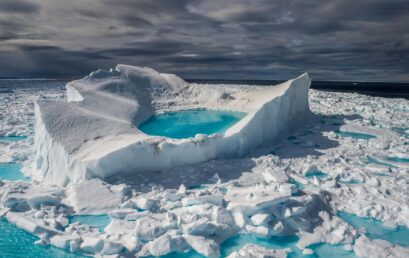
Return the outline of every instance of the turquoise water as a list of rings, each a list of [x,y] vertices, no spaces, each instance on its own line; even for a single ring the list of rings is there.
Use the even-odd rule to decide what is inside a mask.
[[[374,138],[376,138],[377,137],[372,135],[361,133],[345,132],[337,132],[337,136],[338,135],[342,137],[350,137],[356,139],[363,139],[368,140]]]
[[[15,258],[50,258],[54,257],[69,258],[73,258],[86,257],[77,254],[69,253],[63,250],[49,246],[46,247],[33,244],[38,238],[27,232],[18,228],[4,219],[0,219],[0,236],[9,236],[7,237],[0,237],[0,258],[12,257]],[[326,244],[322,243],[313,245],[309,247],[316,253],[312,255],[302,255],[302,252],[295,245],[299,239],[295,236],[289,237],[276,237],[269,239],[258,239],[250,235],[239,235],[225,241],[221,247],[221,251],[222,257],[225,257],[233,252],[238,250],[248,243],[253,243],[271,249],[291,248],[293,252],[289,254],[288,258],[298,258],[302,257],[307,258],[325,257],[342,258],[351,258],[355,257],[352,252],[344,250],[342,246]],[[164,256],[168,258],[204,258],[202,256],[193,251],[186,253],[174,253]],[[90,223],[96,224],[98,222],[106,221],[106,215],[96,216],[82,216],[74,216],[82,221],[91,221]]]
[[[196,252],[192,250],[186,253],[182,253],[174,252],[160,257],[165,258],[206,258],[205,256],[201,255]],[[153,258],[152,256],[148,258]]]
[[[364,218],[349,213],[343,212],[338,212],[338,216],[344,220],[355,228],[365,228],[367,236],[374,239],[382,239],[390,242],[394,244],[405,246],[409,246],[409,228],[401,226],[394,228],[387,227],[382,224],[382,222],[374,219]]]
[[[218,110],[195,109],[193,110],[186,110],[174,112],[169,112],[153,116],[147,121],[143,123],[139,126],[139,129],[149,135],[162,136],[178,139],[193,137],[197,134],[203,134],[224,133],[229,128],[244,117],[247,114],[243,112],[238,112]]]
[[[18,180],[30,182],[31,180],[30,178],[25,176],[21,171],[21,165],[17,163],[0,163],[0,179],[14,181],[18,181]]]
[[[309,248],[313,249],[315,254],[309,257],[329,258],[356,258],[356,255],[351,251],[349,251],[345,250],[343,246],[320,243],[321,244],[317,244],[311,245]],[[300,256],[303,257],[307,257],[309,256]]]
[[[14,225],[10,223],[6,220],[0,218],[0,258],[67,258],[81,258],[86,257],[77,254],[69,253],[63,250],[54,247],[48,246],[43,246],[35,245],[34,242],[39,239],[31,234],[23,230],[18,228]]]
[[[386,159],[390,161],[399,162],[405,163],[409,163],[409,159],[407,158],[391,157],[387,157]]]
[[[72,223],[79,222],[86,225],[94,226],[98,228],[100,232],[104,232],[104,228],[110,223],[110,219],[108,215],[106,214],[102,214],[104,215],[76,215],[72,216],[68,219],[70,224]]]
[[[397,132],[406,138],[407,138],[409,137],[409,133],[406,133],[407,130],[409,130],[409,128],[394,128],[393,130]]]
[[[207,189],[208,187],[207,185],[203,184],[199,185],[196,185],[188,187],[189,190],[198,190]]]
[[[342,183],[351,184],[360,184],[364,183],[360,180],[355,179],[351,179],[347,181],[341,181]]]
[[[301,251],[294,246],[298,242],[298,237],[294,236],[290,237],[276,237],[269,239],[259,239],[250,235],[245,235],[239,235],[229,239],[224,242],[221,247],[221,251],[222,257],[226,257],[233,252],[238,250],[247,244],[251,243],[259,245],[269,249],[278,249],[289,248],[293,249],[294,253],[293,253],[288,257],[298,257],[301,255]]]
[[[305,189],[306,186],[303,184],[299,182],[294,179],[291,179],[289,182],[289,183],[294,184],[297,188],[298,189],[300,190]]]
[[[316,177],[322,179],[322,178],[326,178],[328,175],[325,173],[321,171],[311,171],[307,173],[306,176],[306,177],[311,178]]]
[[[13,142],[14,141],[19,141],[23,140],[27,138],[27,136],[0,136],[0,142],[5,141]]]

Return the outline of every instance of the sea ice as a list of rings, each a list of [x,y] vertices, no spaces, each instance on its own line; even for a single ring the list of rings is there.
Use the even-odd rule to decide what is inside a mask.
[[[246,155],[233,159],[220,158],[202,163],[171,167],[145,172],[133,170],[100,180],[92,174],[67,175],[66,165],[76,167],[81,160],[76,155],[70,164],[51,163],[46,175],[32,168],[33,164],[48,164],[46,159],[38,159],[51,144],[38,149],[42,154],[34,156],[34,121],[33,102],[41,95],[39,103],[63,103],[69,110],[80,109],[85,123],[103,113],[102,124],[106,117],[124,120],[124,116],[133,114],[124,110],[135,110],[135,103],[119,93],[111,94],[103,90],[83,90],[91,85],[112,87],[111,82],[122,87],[121,82],[135,80],[122,78],[133,73],[127,70],[121,73],[100,71],[76,83],[84,83],[83,87],[35,89],[15,92],[6,97],[0,93],[0,135],[23,135],[28,137],[19,141],[0,141],[0,162],[15,162],[22,166],[22,173],[32,176],[33,182],[0,181],[0,233],[11,229],[9,238],[0,238],[0,245],[5,242],[8,247],[1,249],[1,254],[12,258],[19,247],[16,242],[25,244],[29,257],[46,257],[70,255],[59,250],[43,246],[48,244],[73,252],[87,253],[94,256],[115,254],[144,257],[163,255],[170,257],[189,257],[241,255],[282,255],[291,249],[287,257],[300,257],[304,254],[317,257],[408,257],[408,249],[405,241],[395,241],[407,239],[403,228],[409,226],[408,164],[409,140],[406,134],[396,128],[407,128],[409,121],[408,100],[373,97],[352,93],[309,91],[309,103],[313,113],[302,126],[283,131],[273,140],[266,141],[263,147],[250,149]],[[240,105],[249,93],[264,89],[260,86],[187,84],[175,76],[159,74],[149,95],[155,100],[152,104],[152,114],[204,107],[222,109],[235,101]],[[102,138],[84,140],[81,134],[66,145],[80,147],[74,151],[82,157],[96,157],[102,154],[93,152],[99,145],[105,148],[118,147],[118,156],[132,134],[106,141]],[[343,220],[340,211],[380,221],[365,231],[353,221]],[[108,99],[114,101],[122,110],[92,109],[86,102],[93,100],[104,102]],[[190,144],[205,145],[220,136],[200,136],[187,140]],[[341,132],[360,133],[376,136],[362,139],[337,135]],[[152,85],[148,78],[158,73],[141,68],[147,85]],[[169,151],[168,139],[154,147],[162,151]],[[108,131],[102,127],[82,134],[91,136]],[[37,238],[27,233],[10,228],[10,222],[34,234]],[[64,154],[65,150],[56,146],[54,155]],[[99,215],[106,220],[97,228]],[[103,168],[108,170],[112,168],[108,159]],[[187,152],[177,152],[178,158],[185,157]],[[68,93],[70,102],[61,99]],[[318,171],[325,172],[326,176],[319,177]],[[382,229],[379,224],[389,228],[386,233]],[[172,88],[163,90],[163,84]],[[237,111],[250,111],[230,108]],[[84,214],[103,214],[88,216]]]

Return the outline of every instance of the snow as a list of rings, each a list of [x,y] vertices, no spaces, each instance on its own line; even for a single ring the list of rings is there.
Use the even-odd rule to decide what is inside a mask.
[[[121,203],[122,198],[124,197],[122,192],[115,189],[110,188],[108,185],[97,179],[93,179],[79,184],[73,185],[67,189],[67,198],[65,199],[66,203],[73,207],[74,211],[78,214],[91,214],[93,215],[106,214],[107,212],[119,207]],[[102,203],[101,200],[105,200]]]
[[[308,104],[308,92],[310,80],[307,74],[274,87],[256,88],[230,92],[221,84],[208,89],[202,85],[188,84],[175,75],[163,74],[149,68],[118,65],[115,70],[95,72],[84,78],[67,84],[67,100],[37,100],[35,108],[36,119],[35,128],[35,170],[33,174],[36,180],[64,186],[85,181],[91,178],[104,178],[120,173],[137,173],[143,171],[157,171],[165,168],[203,162],[215,158],[241,156],[277,137],[281,131],[300,125],[311,116]],[[246,116],[223,134],[199,135],[193,138],[177,139],[147,135],[138,129],[139,125],[155,113],[166,110],[161,106],[166,104],[173,110],[191,108],[192,101],[195,108],[210,108],[246,112]]]
[[[364,236],[360,236],[356,241],[353,247],[354,251],[358,257],[367,257],[368,254],[375,258],[393,257],[400,258],[404,258],[409,256],[409,248],[405,248],[397,245],[394,245],[386,241],[382,240],[372,240]]]
[[[66,177],[64,164],[50,164],[61,170],[31,174],[34,161],[50,146],[56,150],[55,155],[67,154],[62,144],[55,142],[45,142],[40,146],[33,143],[34,123],[34,95],[41,93],[40,102],[45,99],[83,108],[88,95],[80,87],[64,92],[59,89],[34,89],[1,96],[0,106],[3,111],[0,132],[29,136],[17,142],[0,141],[0,162],[17,162],[23,166],[23,172],[33,177],[33,182],[0,181],[0,217],[38,236],[38,244],[54,246],[95,256],[116,254],[142,257],[180,252],[196,255],[242,257],[285,257],[290,249],[268,249],[260,246],[290,236],[293,242],[289,247],[296,254],[313,252],[319,256],[319,243],[332,244],[346,250],[352,250],[351,254],[360,257],[408,257],[408,247],[399,242],[381,240],[377,235],[352,226],[339,215],[339,210],[362,217],[375,219],[392,230],[409,226],[408,166],[405,160],[409,152],[409,139],[406,133],[409,122],[408,101],[403,99],[390,99],[347,93],[309,90],[309,104],[313,114],[302,126],[281,132],[279,136],[259,148],[250,149],[248,154],[232,159],[220,158],[197,164],[163,168],[159,171],[138,171],[131,173],[119,173],[103,180],[81,174]],[[148,85],[155,84],[153,110],[167,111],[213,105],[218,108],[234,100],[241,106],[239,97],[264,88],[256,86],[231,85],[204,85],[188,84],[171,75],[160,75],[164,78]],[[73,163],[80,151],[83,156],[94,155],[91,148],[120,146],[136,135],[130,134],[113,136],[117,142],[99,139],[78,145],[76,135],[68,145],[82,147],[69,160]],[[104,230],[81,222],[71,222],[68,218],[80,214],[108,214],[111,220]],[[95,86],[102,86],[108,75],[121,82],[120,73],[100,71],[84,81],[84,87],[89,87],[87,80],[95,80]],[[232,253],[227,253],[225,243],[238,236],[255,239],[253,244],[237,246]],[[341,132],[370,134],[376,138],[362,139],[342,136]],[[315,171],[325,172],[326,177],[318,178]],[[156,73],[150,70],[143,73],[146,78]],[[132,103],[124,101],[124,106],[132,110]],[[171,86],[167,90],[160,89],[165,85],[164,80]],[[150,137],[139,134],[137,141]],[[41,139],[56,140],[44,134]],[[33,148],[40,150],[40,155],[34,155]],[[61,99],[68,93],[70,102]],[[119,95],[116,101],[122,101],[125,96]],[[105,116],[117,116],[102,111]],[[96,114],[87,111],[91,118]]]
[[[198,253],[201,254],[206,257],[210,257],[212,258],[216,257],[220,257],[220,252],[219,247],[215,241],[213,240],[207,239],[201,236],[184,236],[185,241]]]
[[[266,258],[270,257],[281,258],[286,258],[288,253],[292,252],[291,251],[290,249],[278,249],[280,250],[273,249],[269,249],[253,244],[247,244],[242,248],[238,251],[234,252],[227,257],[228,258],[246,258],[250,257],[255,258]]]

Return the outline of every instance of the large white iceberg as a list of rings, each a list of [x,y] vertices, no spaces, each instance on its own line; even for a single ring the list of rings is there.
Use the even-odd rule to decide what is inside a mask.
[[[35,106],[35,170],[33,174],[35,180],[66,186],[72,183],[79,183],[92,178],[105,178],[118,173],[132,173],[142,171],[156,171],[169,167],[197,163],[220,157],[236,157],[244,155],[250,150],[272,141],[283,131],[302,124],[311,114],[308,102],[308,92],[311,80],[307,74],[273,87],[239,86],[190,84],[173,74],[163,74],[149,68],[118,65],[115,70],[107,71],[99,70],[82,79],[70,82],[66,85],[67,93],[67,100],[38,100]],[[194,138],[178,139],[148,135],[138,129],[139,125],[158,112],[191,108],[219,109],[246,112],[246,116],[227,130],[224,134],[198,135]]]

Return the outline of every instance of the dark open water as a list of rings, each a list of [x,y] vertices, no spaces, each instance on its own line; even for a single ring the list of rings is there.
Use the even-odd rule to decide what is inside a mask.
[[[344,81],[312,81],[311,88],[313,89],[329,91],[350,92],[355,92],[359,93],[373,96],[386,97],[396,98],[397,97],[409,99],[409,83],[383,82],[366,82]],[[265,85],[275,85],[286,81],[281,80],[212,80],[192,79],[188,79],[187,82],[204,83],[215,83],[238,84]]]
[[[312,81],[311,88],[319,90],[349,92],[355,92],[368,95],[393,98],[397,97],[409,99],[409,83],[383,82],[365,82],[343,81]],[[55,80],[33,79],[0,79],[0,93],[12,93],[16,89],[48,88],[53,87],[59,87],[63,90],[68,80]],[[265,85],[276,85],[285,81],[279,80],[224,80],[216,79],[218,80],[200,79],[187,79],[188,82],[203,83],[213,83],[236,84]]]

